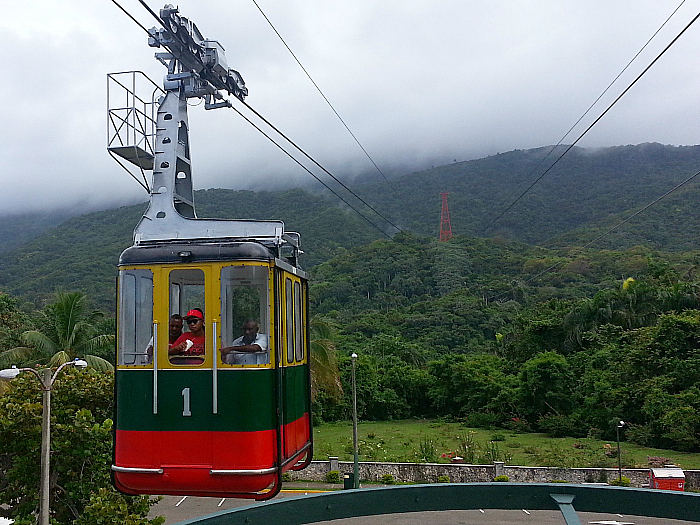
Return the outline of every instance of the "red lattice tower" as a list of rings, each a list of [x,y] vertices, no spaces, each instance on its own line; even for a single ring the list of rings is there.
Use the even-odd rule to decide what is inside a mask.
[[[442,198],[441,218],[440,227],[440,235],[439,240],[442,242],[446,241],[452,238],[452,234],[451,225],[448,206],[447,197],[450,193],[444,192],[440,194]]]

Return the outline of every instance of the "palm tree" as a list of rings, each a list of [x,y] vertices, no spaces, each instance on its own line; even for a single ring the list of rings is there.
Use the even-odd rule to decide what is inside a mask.
[[[77,358],[85,359],[89,366],[101,371],[113,370],[113,365],[105,359],[94,354],[99,353],[103,354],[114,345],[114,335],[102,333],[97,329],[96,324],[103,315],[99,312],[86,313],[86,296],[80,292],[64,293],[58,292],[56,301],[44,309],[41,329],[25,331],[21,335],[21,339],[25,346],[15,347],[0,354],[0,367],[18,363],[24,366],[40,363],[55,367]]]
[[[319,316],[314,316],[310,322],[310,359],[312,390],[313,397],[318,389],[323,389],[335,398],[341,397],[342,389],[337,362],[336,349],[333,339],[333,326],[331,322]]]

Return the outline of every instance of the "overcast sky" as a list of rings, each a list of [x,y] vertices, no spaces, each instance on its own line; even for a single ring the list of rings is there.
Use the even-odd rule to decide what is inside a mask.
[[[432,165],[556,143],[677,7],[681,0],[487,0],[256,0],[379,167],[388,173],[413,171]],[[160,84],[166,69],[153,58],[155,50],[147,46],[147,35],[109,0],[28,0],[24,2],[4,2],[0,26],[0,181],[5,191],[1,213],[76,205],[91,209],[146,200],[146,194],[109,156],[106,150],[106,74],[139,69]],[[229,65],[241,73],[249,90],[247,101],[340,178],[374,171],[373,166],[327,105],[250,0],[183,0],[178,4],[181,14],[195,22],[203,35],[224,45]],[[700,24],[699,20],[578,145],[594,147],[656,142],[678,145],[700,144]],[[205,111],[202,105],[189,109],[194,186],[198,188],[258,189],[307,184],[314,180],[229,109]],[[641,55],[565,143],[571,143],[700,11],[700,0],[687,0]],[[136,0],[118,0],[147,28],[156,22]],[[156,11],[164,5],[150,0],[149,5]]]

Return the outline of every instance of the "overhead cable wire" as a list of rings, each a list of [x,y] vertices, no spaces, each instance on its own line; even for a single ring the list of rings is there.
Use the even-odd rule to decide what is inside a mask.
[[[647,41],[641,48],[595,100],[569,129],[561,138],[547,153],[523,180],[524,181],[530,178],[544,163],[556,149],[585,117],[609,90],[622,75],[638,57],[682,6],[686,0],[682,0],[681,2]],[[484,230],[488,229],[493,223],[490,223]],[[518,189],[522,184],[522,182],[518,185]]]
[[[377,230],[390,239],[392,238],[383,230],[364,215],[330,187],[293,156],[263,130],[242,113],[240,110],[232,106],[227,106],[232,109],[278,148],[294,161],[331,192]]]
[[[121,10],[138,26],[144,31],[151,36],[149,30],[144,26],[132,15],[122,6],[115,0],[111,1]]]
[[[403,231],[364,200],[355,193],[295,143],[268,120],[248,104],[244,101],[241,101],[245,106],[290,144],[339,184],[352,195],[399,232]],[[232,108],[247,121],[271,141],[305,170],[321,183],[335,195],[362,217],[388,237],[390,236],[361,213],[327,185],[319,178],[304,166],[280,145],[270,137],[239,111]],[[167,29],[162,19],[146,4],[144,0],[138,0],[143,6],[163,27]],[[178,34],[174,35],[184,44]],[[119,6],[127,15],[129,13]],[[136,20],[129,15],[134,21]]]
[[[572,249],[565,257],[571,256],[572,252],[585,250],[623,225],[642,213],[699,176],[700,176],[700,171],[698,171],[659,197],[655,199],[625,219],[621,221],[583,246]],[[527,284],[564,264],[565,260],[554,264],[522,282],[521,284]],[[506,295],[511,292],[503,292],[488,300],[494,300]]]
[[[303,155],[324,172],[328,175],[336,182],[363,204],[371,210],[399,232],[403,232],[403,230],[397,226],[354,192],[346,185],[307,153],[299,146],[268,120],[248,104],[244,101],[239,101],[245,106],[296,149]]]
[[[369,154],[331,103],[303,65],[267,16],[260,7],[256,0],[252,0],[255,5],[270,26],[290,53],[294,59],[329,106],[346,129],[376,169],[381,175],[392,190],[395,191],[395,190],[387,178],[379,167]]]
[[[504,210],[484,228],[484,231],[488,229],[512,208],[518,202],[553,168],[616,104],[651,68],[678,40],[700,17],[700,13],[698,13],[680,32],[654,59],[628,86],[577,138],[545,171]]]

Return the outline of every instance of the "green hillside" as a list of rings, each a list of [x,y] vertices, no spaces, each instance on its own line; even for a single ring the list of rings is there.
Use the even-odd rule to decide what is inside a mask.
[[[700,146],[684,147],[644,144],[591,151],[575,148],[492,228],[484,228],[555,159],[554,154],[541,163],[550,148],[510,152],[472,161],[462,162],[390,179],[391,189],[385,181],[357,185],[355,190],[383,214],[406,231],[435,238],[440,216],[440,192],[448,191],[453,233],[470,236],[498,238],[555,248],[581,246],[696,172],[700,163]],[[0,247],[5,248],[0,269],[0,289],[38,306],[44,304],[55,290],[82,290],[102,309],[113,310],[114,268],[120,252],[131,243],[131,235],[145,204],[76,216],[52,228],[46,215],[5,218],[10,230]],[[212,189],[195,192],[199,217],[270,219],[284,219],[288,230],[301,232],[304,254],[302,264],[311,269],[340,251],[386,237],[333,196],[301,190],[255,192]],[[691,251],[697,249],[695,233],[700,222],[700,214],[697,210],[698,186],[694,183],[677,192],[592,247],[622,250],[638,245],[665,251]],[[374,222],[394,233],[380,218],[357,204]],[[433,286],[445,288],[447,281],[436,279]],[[538,259],[537,251],[526,254],[528,259]]]
[[[391,180],[395,193],[384,183],[365,184],[359,189],[369,201],[377,205],[404,228],[425,235],[435,235],[439,226],[440,192],[449,192],[449,203],[453,232],[484,237],[500,237],[536,244],[576,228],[593,225],[614,214],[636,209],[660,196],[700,169],[700,146],[676,147],[657,144],[643,144],[592,150],[574,148],[511,209],[489,229],[484,229],[555,160],[563,146],[541,163],[551,148],[513,151],[477,160],[455,163]],[[674,236],[650,239],[655,248],[677,249]],[[674,217],[678,214],[661,205],[658,218]],[[691,210],[691,216],[697,217],[698,213]],[[647,242],[636,242],[628,246]]]
[[[146,208],[144,204],[91,213],[70,219],[16,248],[5,253],[0,266],[0,290],[19,297],[38,308],[49,302],[56,290],[78,290],[87,294],[99,309],[113,312],[116,268],[120,253],[132,243],[133,229]],[[358,217],[340,208],[326,197],[300,190],[281,192],[257,192],[222,190],[196,191],[197,212],[200,217],[268,219],[283,219],[288,230],[301,232],[302,247],[306,253],[302,262],[307,267],[331,257],[339,246],[352,247],[370,242],[382,234],[378,231],[365,228]]]

